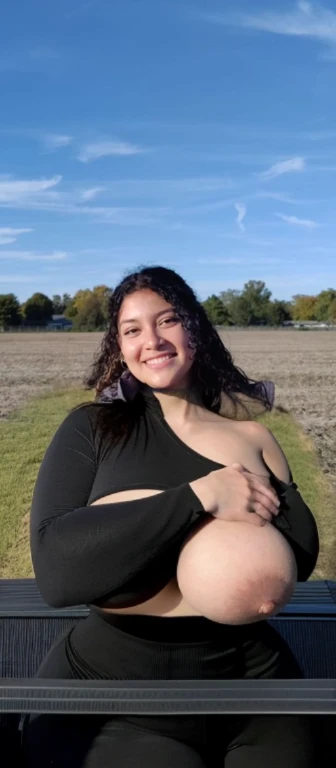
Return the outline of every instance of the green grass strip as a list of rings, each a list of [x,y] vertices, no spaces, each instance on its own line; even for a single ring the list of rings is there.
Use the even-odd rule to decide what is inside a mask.
[[[0,442],[1,446],[0,467],[0,525],[2,535],[0,539],[0,578],[24,578],[33,576],[29,548],[29,516],[32,494],[39,467],[46,449],[52,437],[70,409],[82,402],[90,400],[92,395],[80,389],[72,389],[49,394],[32,401],[24,407],[13,413],[9,419],[0,422]],[[275,412],[260,419],[274,434],[284,451],[302,495],[316,517],[319,527],[321,542],[321,553],[314,578],[336,579],[336,564],[332,558],[336,536],[333,493],[326,477],[320,467],[313,445],[294,418],[289,414]]]

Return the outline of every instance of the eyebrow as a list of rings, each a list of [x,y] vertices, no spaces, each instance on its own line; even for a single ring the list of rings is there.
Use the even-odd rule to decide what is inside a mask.
[[[127,323],[138,322],[139,322],[139,319],[137,318],[130,318],[132,319],[128,319],[121,321],[120,326]],[[154,315],[154,317],[158,317],[170,311],[171,312],[175,310],[173,308],[169,308],[159,312]]]

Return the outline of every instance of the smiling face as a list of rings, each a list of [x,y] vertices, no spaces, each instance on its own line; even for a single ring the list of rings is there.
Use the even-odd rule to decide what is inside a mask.
[[[188,346],[190,339],[188,332],[184,329],[171,304],[167,303],[162,297],[149,289],[142,289],[125,297],[119,313],[118,324],[118,341],[122,354],[130,372],[141,382],[153,388],[181,389],[187,388],[190,383],[190,371],[194,360],[193,350]]]

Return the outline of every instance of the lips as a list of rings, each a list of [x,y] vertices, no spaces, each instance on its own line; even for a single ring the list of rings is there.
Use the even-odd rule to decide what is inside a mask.
[[[155,367],[155,365],[158,365],[171,359],[176,356],[176,353],[168,353],[168,354],[155,357],[149,359],[144,362],[149,365]]]

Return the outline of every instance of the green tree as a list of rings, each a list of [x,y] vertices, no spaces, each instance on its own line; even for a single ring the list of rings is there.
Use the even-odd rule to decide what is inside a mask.
[[[244,286],[241,296],[244,300],[245,307],[248,308],[250,315],[250,320],[249,324],[259,324],[267,322],[267,317],[268,309],[272,293],[266,286],[264,282],[260,280],[249,280]]]
[[[22,320],[22,316],[20,308],[20,304],[17,298],[13,293],[0,295],[0,328],[2,327],[7,328],[5,327],[17,326],[21,324]]]
[[[223,304],[219,297],[215,295],[212,295],[202,303],[210,321],[214,325],[228,325],[230,316],[229,312]]]
[[[52,318],[53,312],[53,302],[49,297],[41,293],[35,293],[24,303],[22,308],[26,325],[46,325],[48,321]]]
[[[80,306],[73,318],[73,330],[89,331],[100,330],[105,330],[106,325],[106,321],[101,307],[101,303],[97,297],[90,292],[92,294],[87,296],[85,298],[81,297]]]
[[[317,296],[298,294],[293,297],[293,306],[292,313],[294,321],[312,321],[316,320],[316,310]]]
[[[105,322],[107,322],[108,318],[108,305],[110,297],[113,293],[113,289],[103,284],[94,287],[92,291],[93,295],[97,297],[100,303]]]
[[[336,323],[336,298],[334,298],[330,304],[328,310],[328,315],[327,319],[329,323],[330,322],[334,324]]]
[[[228,309],[231,321],[236,325],[244,325],[242,326],[257,324],[266,323],[268,316],[268,308],[270,301],[271,293],[266,287],[264,281],[255,280],[251,280],[244,284],[243,290],[239,291],[231,289],[225,291],[220,294],[220,298],[224,306]]]
[[[291,313],[289,303],[281,300],[274,300],[269,303],[267,310],[267,321],[269,325],[276,326],[281,326],[285,322],[291,320]]]
[[[332,303],[336,298],[336,290],[331,288],[322,291],[316,298],[315,315],[317,320],[323,322],[328,321],[329,317],[329,308]]]
[[[100,310],[103,320],[99,325],[105,327],[108,316],[108,302],[113,290],[105,285],[98,285],[92,289],[81,289],[76,292],[73,298],[69,297],[69,300],[66,305],[64,311],[65,316],[73,321],[74,321],[77,315],[80,315],[77,325],[83,326],[84,319],[88,307],[91,307],[90,312],[93,311],[92,307],[98,307],[97,302],[99,303]],[[93,297],[97,301],[95,302],[89,302],[87,301]]]
[[[60,315],[62,315],[64,311],[65,307],[61,296],[59,295],[54,295],[52,296],[53,310],[53,314]]]

